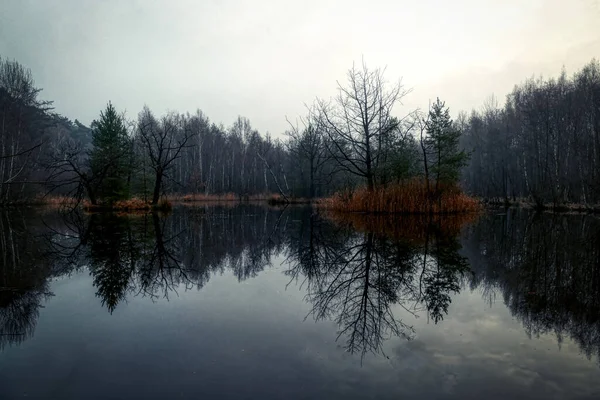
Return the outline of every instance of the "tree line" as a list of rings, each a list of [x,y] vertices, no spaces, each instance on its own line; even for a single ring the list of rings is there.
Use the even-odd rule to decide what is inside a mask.
[[[194,114],[173,112],[160,116],[145,106],[133,120],[129,118],[110,102],[89,127],[53,112],[51,102],[41,100],[31,72],[16,61],[0,59],[0,204],[24,202],[49,193],[88,199],[92,204],[113,202],[135,196],[155,205],[164,194],[218,194],[233,193],[240,197],[277,192],[284,197],[323,197],[344,189],[364,186],[368,191],[417,179],[423,182],[432,198],[439,198],[442,191],[459,183],[470,194],[483,197],[517,198],[528,197],[538,203],[567,202],[595,203],[599,201],[598,168],[600,161],[600,66],[595,59],[569,79],[564,71],[558,79],[528,81],[515,87],[502,109],[494,101],[469,116],[462,112],[454,122],[446,105],[439,98],[425,110],[407,110],[403,116],[397,116],[396,109],[410,92],[401,82],[388,83],[383,69],[370,69],[363,63],[350,69],[345,83],[338,83],[337,95],[328,100],[318,99],[307,107],[306,115],[290,122],[288,130],[278,137],[259,133],[247,118],[240,116],[228,127],[213,122],[199,109]]]
[[[514,87],[502,107],[493,97],[480,111],[473,111],[470,116],[463,113],[456,121],[462,131],[462,145],[472,153],[470,162],[463,172],[463,183],[469,192],[489,198],[501,198],[509,201],[520,197],[529,198],[537,204],[549,203],[560,204],[567,202],[594,204],[600,202],[600,62],[594,59],[570,77],[564,69],[557,79],[532,78]]]
[[[567,336],[575,341],[583,353],[589,358],[600,356],[600,254],[600,222],[593,216],[584,214],[574,215],[555,214],[550,217],[520,209],[509,209],[506,213],[482,217],[477,224],[469,228],[464,241],[464,252],[471,262],[473,273],[470,285],[472,289],[479,287],[489,302],[502,301],[522,324],[527,334],[531,337],[552,333],[560,345]]]

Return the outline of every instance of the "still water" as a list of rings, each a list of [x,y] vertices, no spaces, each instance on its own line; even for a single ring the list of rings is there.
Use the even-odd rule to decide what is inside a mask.
[[[277,399],[600,399],[600,220],[592,216],[535,214],[524,211],[490,212],[476,220],[353,217],[348,221],[326,219],[307,207],[281,209],[247,206],[178,208],[169,216],[63,215],[51,211],[25,210],[0,214],[0,399],[168,399],[172,398]]]

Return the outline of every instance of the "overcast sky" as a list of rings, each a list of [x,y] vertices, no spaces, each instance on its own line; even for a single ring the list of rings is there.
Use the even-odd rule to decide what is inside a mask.
[[[414,90],[395,112],[402,116],[408,108],[427,107],[428,99],[438,96],[447,102],[453,113],[479,107],[493,93],[502,100],[515,84],[533,75],[557,76],[564,64],[571,73],[595,57],[600,59],[600,0],[359,0],[237,1],[211,0],[0,0],[0,56],[15,59],[31,69],[45,99],[53,100],[57,112],[89,124],[109,100],[133,119],[145,103],[158,114],[169,110],[190,111],[200,108],[215,122],[229,126],[239,114],[248,117],[255,128],[277,134],[286,129],[285,115],[293,118],[305,112],[304,104],[312,102],[316,96],[328,98],[335,93],[336,80],[344,80],[347,69],[363,58],[370,67],[387,67],[386,76],[392,82],[402,77],[405,85]]]

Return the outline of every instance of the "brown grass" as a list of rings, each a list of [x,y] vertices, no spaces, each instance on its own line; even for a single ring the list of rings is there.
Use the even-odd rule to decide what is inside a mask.
[[[287,200],[282,196],[278,194],[272,194],[267,200],[268,204],[271,205],[297,204],[307,204],[311,203],[311,199],[292,197],[288,197]]]
[[[511,199],[497,198],[485,198],[480,201],[487,206],[496,207],[512,207],[530,209],[535,209],[539,211],[543,211],[559,213],[600,213],[600,204],[572,203],[561,203],[557,204],[553,203],[536,204],[532,199],[520,197],[522,198]]]
[[[228,193],[217,195],[212,194],[196,193],[191,194],[181,195],[174,195],[168,196],[168,200],[175,202],[197,202],[220,201],[238,201],[240,197],[232,193]]]
[[[205,202],[257,202],[266,201],[270,204],[277,205],[286,203],[282,196],[280,194],[264,193],[249,195],[241,195],[233,193],[216,194],[193,193],[195,194],[177,195],[172,195],[168,196],[168,199],[173,202],[192,203],[196,202],[200,203]],[[311,201],[303,198],[293,198],[288,198],[289,202],[293,204],[308,203]]]
[[[318,202],[319,206],[325,209],[340,212],[398,213],[405,214],[448,214],[455,213],[476,212],[482,209],[480,202],[476,199],[466,195],[459,188],[451,187],[446,187],[441,191],[442,195],[436,198],[428,194],[424,180],[414,179],[401,184],[397,184],[384,187],[378,187],[370,192],[367,188],[363,187],[350,191],[339,192],[328,198],[323,199]]]
[[[77,204],[77,200],[73,197],[64,196],[58,195],[52,196],[44,196],[36,198],[33,202],[33,204],[39,204],[54,208],[58,208],[66,206],[73,206]]]
[[[166,212],[168,212],[172,210],[172,204],[170,200],[166,198],[162,198],[155,207],[155,209]]]
[[[118,201],[113,204],[111,208],[122,211],[148,211],[152,209],[151,205],[147,202],[141,199],[137,198],[133,198],[126,200]]]
[[[141,213],[152,211],[153,209],[161,211],[169,211],[172,209],[172,205],[169,199],[162,198],[154,208],[150,203],[139,198],[133,198],[127,200],[117,201],[111,205],[103,204],[99,204],[93,205],[89,200],[85,199],[81,202],[81,207],[86,211],[92,212],[101,211],[111,211],[123,213]],[[77,199],[73,197],[61,196],[45,196],[37,199],[35,204],[42,204],[48,207],[53,208],[70,207],[78,205]]]
[[[132,198],[132,199],[117,201],[111,205],[101,204],[92,205],[88,200],[83,200],[82,205],[83,209],[87,211],[102,211],[106,210],[115,211],[121,211],[125,212],[134,211],[151,211],[152,207],[150,203],[138,198]]]
[[[229,192],[231,193],[217,194],[213,194],[195,193],[182,195],[176,194],[168,196],[168,199],[173,202],[220,202],[243,201],[249,201],[268,200],[273,194],[267,194],[241,195]]]
[[[172,203],[167,199],[161,199],[158,204],[154,207],[148,202],[138,198],[132,198],[132,199],[117,201],[111,205],[101,204],[93,205],[87,200],[83,200],[82,205],[83,209],[88,212],[107,211],[125,213],[132,213],[149,212],[153,210],[156,210],[168,212],[172,209]]]

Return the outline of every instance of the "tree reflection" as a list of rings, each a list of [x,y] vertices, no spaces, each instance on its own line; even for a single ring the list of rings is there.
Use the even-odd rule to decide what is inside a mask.
[[[214,273],[222,273],[229,269],[241,280],[253,277],[270,264],[271,255],[282,251],[285,224],[284,211],[269,211],[263,208],[249,209],[212,208],[198,212],[175,213],[167,216],[157,214],[123,215],[104,213],[83,216],[79,214],[67,214],[61,229],[50,229],[46,237],[53,263],[74,268],[87,267],[92,276],[96,294],[111,314],[129,296],[141,295],[155,300],[177,295],[179,290],[201,289]]]
[[[488,216],[472,229],[465,244],[475,270],[472,287],[483,287],[485,296],[492,302],[498,292],[515,317],[520,320],[529,336],[534,337],[548,333],[554,333],[560,346],[566,335],[574,339],[589,359],[594,355],[600,359],[600,220],[594,215],[546,215],[530,213],[525,210],[510,210],[505,214]]]
[[[465,259],[457,253],[460,248],[456,236],[446,236],[434,220],[425,221],[425,230],[420,240],[415,241],[413,237],[389,236],[370,228],[359,230],[330,223],[312,214],[301,226],[297,235],[290,238],[288,259],[290,267],[286,272],[295,280],[305,279],[301,282],[307,286],[307,301],[313,305],[310,313],[316,320],[329,319],[335,321],[339,327],[337,339],[344,338],[346,351],[364,356],[367,352],[381,353],[384,340],[390,336],[400,336],[408,339],[412,338],[414,331],[410,325],[394,316],[394,306],[403,308],[407,312],[414,315],[424,308],[436,324],[448,310],[451,299],[449,293],[459,291],[461,276],[469,269]],[[422,220],[405,219],[394,221],[399,224],[423,224]],[[358,221],[370,225],[378,221]]]
[[[155,301],[179,295],[183,290],[201,290],[214,275],[231,274],[241,281],[255,277],[271,264],[275,256],[285,255],[285,273],[305,291],[311,319],[334,321],[338,326],[338,339],[349,352],[361,354],[382,353],[385,340],[392,336],[412,338],[415,334],[410,321],[421,314],[437,325],[452,309],[452,295],[468,284],[474,289],[481,290],[489,301],[500,297],[532,337],[554,332],[560,344],[565,337],[572,337],[588,357],[600,356],[600,220],[592,216],[535,215],[522,211],[484,217],[465,232],[459,241],[459,232],[465,221],[454,218],[401,218],[352,216],[324,218],[310,208],[270,209],[258,206],[210,207],[176,211],[169,215],[150,214],[127,216],[110,214],[0,213],[0,349],[9,344],[22,342],[33,335],[40,310],[50,295],[50,280],[78,271],[91,274],[96,296],[109,313],[118,312],[123,303],[135,296],[143,296]],[[461,253],[469,257],[470,269]]]
[[[459,250],[462,248],[456,236],[446,236],[436,225],[432,224],[426,233],[426,241],[422,252],[423,264],[419,285],[422,298],[433,321],[437,324],[447,314],[451,300],[450,293],[458,293],[460,289],[460,278],[470,269],[466,258],[459,254]],[[433,245],[431,241],[431,231],[433,231]]]
[[[130,218],[109,214],[93,214],[89,220],[89,247],[88,259],[90,272],[93,276],[93,283],[97,290],[96,294],[101,300],[103,305],[112,313],[120,302],[124,300],[130,285],[130,281],[138,263],[140,255],[137,238],[133,238],[134,234],[131,225]]]
[[[40,231],[30,226],[36,217],[26,218],[24,214],[14,211],[10,213],[0,212],[0,351],[7,345],[20,343],[33,335],[36,323],[42,303],[52,294],[48,288],[48,278],[54,274],[52,267],[45,258],[39,240]]]

